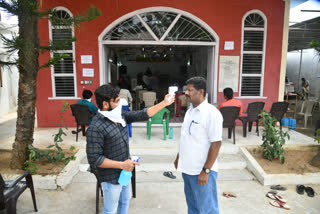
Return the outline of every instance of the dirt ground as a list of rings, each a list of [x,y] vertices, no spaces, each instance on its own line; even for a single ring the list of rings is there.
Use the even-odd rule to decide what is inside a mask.
[[[284,156],[285,156],[285,163],[281,164],[280,160],[276,160],[270,161],[263,158],[261,149],[248,149],[251,154],[265,171],[266,173],[271,174],[286,174],[284,173],[300,174],[320,172],[320,168],[313,166],[309,164],[312,159],[319,151],[319,149],[303,149],[299,150],[295,149],[290,149],[286,148]]]
[[[38,170],[37,174],[40,175],[56,175],[60,173],[61,171],[65,166],[64,164],[60,163],[51,163],[46,160],[42,162],[44,163],[37,163]],[[0,150],[0,170],[1,174],[21,174],[25,171],[21,170],[11,169],[9,165],[10,164],[11,156],[11,151],[5,150]],[[69,151],[71,150],[65,150],[64,152],[67,158],[68,157],[69,157],[77,152],[77,150]]]

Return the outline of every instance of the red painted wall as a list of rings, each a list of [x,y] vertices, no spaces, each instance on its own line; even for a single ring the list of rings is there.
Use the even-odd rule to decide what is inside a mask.
[[[120,17],[136,10],[151,7],[162,6],[176,8],[190,13],[196,16],[205,22],[216,32],[220,39],[219,50],[219,55],[241,56],[241,46],[242,20],[244,15],[249,11],[255,9],[262,11],[267,16],[267,33],[265,67],[264,84],[263,96],[268,98],[260,101],[266,102],[266,109],[270,109],[272,102],[278,101],[278,96],[280,72],[284,10],[285,2],[281,0],[235,0],[231,1],[211,0],[193,1],[195,0],[141,0],[137,1],[127,0],[109,0],[101,1],[89,0],[85,1],[73,0],[45,0],[41,2],[43,9],[61,6],[65,7],[70,10],[73,14],[77,14],[87,9],[91,4],[96,6],[102,11],[102,15],[96,19],[82,24],[80,28],[75,30],[75,35],[78,39],[75,43],[77,82],[78,97],[80,98],[84,87],[80,84],[80,80],[89,79],[93,80],[93,84],[85,87],[93,91],[100,85],[99,72],[98,36],[107,26]],[[43,69],[39,72],[38,81],[37,115],[39,127],[50,127],[55,126],[59,121],[58,113],[62,100],[50,100],[47,98],[52,97],[52,88],[51,73],[50,69]],[[49,40],[49,28],[47,19],[39,21],[39,34],[42,44],[47,44]],[[80,55],[93,55],[93,63],[89,65],[84,65],[80,63]],[[82,77],[82,68],[93,68],[95,72],[95,78]],[[65,123],[69,126],[76,126],[70,111],[66,113]],[[234,41],[234,50],[223,50],[225,41]],[[49,53],[39,56],[40,65],[49,59]],[[256,100],[250,99],[242,100],[245,110],[248,103]],[[224,100],[222,93],[218,93],[218,102],[223,102]],[[77,100],[66,100],[71,104],[76,103]],[[237,92],[234,96],[238,96]]]

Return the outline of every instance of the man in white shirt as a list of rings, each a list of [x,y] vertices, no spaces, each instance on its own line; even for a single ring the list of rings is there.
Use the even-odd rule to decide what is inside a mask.
[[[219,212],[216,181],[218,169],[217,158],[221,144],[222,137],[223,119],[219,110],[205,100],[206,88],[206,80],[202,77],[194,77],[187,80],[187,86],[186,95],[192,105],[186,113],[181,130],[181,136],[179,150],[174,164],[177,170],[181,172],[184,180],[184,188],[186,200],[188,207],[188,214],[218,214]]]

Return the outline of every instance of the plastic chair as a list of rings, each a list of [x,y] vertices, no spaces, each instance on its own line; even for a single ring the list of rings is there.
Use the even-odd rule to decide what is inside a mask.
[[[0,212],[2,213],[4,209],[4,213],[12,214],[16,214],[16,204],[19,197],[28,187],[30,189],[34,207],[36,213],[38,211],[37,208],[35,195],[32,177],[30,171],[26,171],[26,172],[18,177],[14,180],[10,181],[4,181],[0,173]],[[24,177],[27,181],[21,181]]]
[[[235,120],[238,118],[240,110],[240,107],[232,106],[228,106],[220,108],[220,111],[223,117],[223,128],[228,128],[228,137],[230,140],[231,136],[232,131],[233,133],[233,142],[235,145]]]
[[[259,119],[260,119],[259,115],[263,109],[265,104],[264,102],[251,102],[253,103],[249,103],[247,109],[247,116],[240,116],[238,119],[242,122],[243,128],[243,137],[246,137],[247,128],[247,124],[249,121],[249,127],[248,131],[251,132],[253,122],[256,122],[256,132],[258,137],[259,135]]]
[[[156,100],[156,92],[144,92],[142,95],[144,103],[145,103],[145,107],[149,107],[154,106],[154,104]]]
[[[132,136],[132,123],[127,123],[128,135],[128,140],[130,136],[131,138]],[[130,109],[129,105],[123,105],[122,108],[122,110],[127,111],[131,112],[130,111]]]
[[[166,135],[170,134],[169,133],[169,122],[170,112],[168,109],[164,108],[161,110],[151,118],[148,120],[147,121],[147,132],[148,140],[150,140],[151,136],[151,128],[152,124],[162,124],[163,126],[164,141],[165,139],[166,141]]]
[[[96,214],[99,214],[99,192],[101,193],[101,197],[103,197],[103,192],[101,184],[101,180],[97,168],[91,165],[90,166],[87,171],[88,171],[94,174],[97,180],[96,189]],[[136,198],[136,172],[135,167],[132,172],[131,182],[132,192],[132,197],[135,198]]]
[[[285,113],[287,112],[289,104],[288,102],[274,102],[272,105],[270,112],[272,117],[275,117],[276,121],[280,122],[280,129],[282,129],[282,123],[281,125],[282,117],[283,119]]]
[[[137,90],[136,93],[136,109],[139,110],[140,110],[140,105],[142,104],[143,98],[143,93],[147,92],[147,90]]]
[[[307,106],[302,110],[301,110],[302,112],[297,113],[297,117],[298,115],[303,116],[304,116],[304,128],[308,128],[307,127],[308,118],[311,117],[311,125],[312,123],[312,115],[315,103],[314,101],[305,101],[304,100],[303,105]],[[303,111],[304,109],[304,113]]]
[[[82,131],[83,136],[85,136],[85,127],[89,125],[89,120],[91,116],[91,114],[87,105],[75,104],[71,104],[73,105],[70,105],[72,113],[72,114],[75,118],[77,124],[76,131],[76,141],[78,141],[78,134],[79,130],[81,131]],[[79,129],[79,125],[81,128],[82,129]]]

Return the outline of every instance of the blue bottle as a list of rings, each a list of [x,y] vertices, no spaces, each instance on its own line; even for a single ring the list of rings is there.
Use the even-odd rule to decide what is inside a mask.
[[[122,170],[119,178],[118,182],[120,185],[127,186],[129,183],[132,176],[132,172],[130,171],[128,171]],[[140,157],[135,160],[132,161],[139,162]]]
[[[296,119],[294,119],[290,118],[289,123],[290,128],[291,130],[295,130],[296,126]]]
[[[173,127],[171,125],[169,133],[169,139],[173,139]]]
[[[283,118],[282,121],[282,126],[287,127],[289,126],[290,119],[288,118]]]

